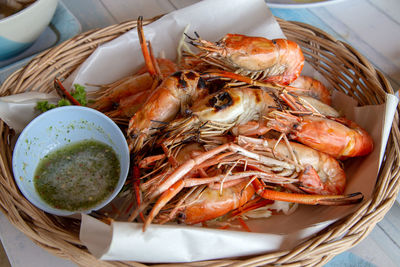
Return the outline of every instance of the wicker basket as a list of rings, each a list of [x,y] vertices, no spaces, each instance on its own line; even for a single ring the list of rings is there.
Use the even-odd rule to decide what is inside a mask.
[[[399,188],[399,149],[399,141],[398,106],[383,163],[372,198],[360,205],[356,212],[320,233],[315,237],[299,245],[295,249],[251,257],[235,259],[199,262],[186,264],[192,266],[224,266],[228,265],[243,266],[265,265],[298,266],[323,265],[336,255],[354,246],[364,238],[384,216],[394,202]],[[88,252],[79,239],[79,231],[80,221],[49,215],[36,208],[21,195],[14,181],[12,173],[12,146],[10,140],[14,133],[4,122],[0,121],[1,140],[0,161],[0,197],[1,209],[12,224],[29,237],[37,244],[53,254],[70,260],[82,266],[145,266],[136,262],[107,262],[98,260]],[[301,45],[307,61],[330,81],[334,88],[351,96],[362,105],[385,103],[385,93],[394,93],[387,79],[362,56],[350,46],[309,25],[296,22],[289,22],[277,19],[281,27],[287,37]],[[0,96],[9,95],[31,90],[46,92],[51,90],[54,77],[64,78],[71,74],[99,45],[115,38],[136,26],[136,22],[132,21],[82,34],[38,55],[28,65],[12,74],[4,83],[0,89]],[[151,23],[154,19],[145,22]]]

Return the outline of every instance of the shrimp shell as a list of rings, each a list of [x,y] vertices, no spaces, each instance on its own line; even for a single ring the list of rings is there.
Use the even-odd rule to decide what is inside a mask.
[[[276,108],[276,103],[273,97],[267,92],[261,89],[255,88],[229,88],[220,91],[197,102],[191,107],[192,114],[198,117],[203,122],[208,121],[239,124],[244,123],[250,120],[261,118],[262,114],[266,114],[272,108]]]
[[[188,104],[195,99],[206,92],[200,75],[192,71],[179,71],[165,79],[149,96],[145,102],[130,120],[128,129],[129,143],[130,149],[137,153],[142,147],[145,142],[149,139],[151,134],[155,133],[165,123],[171,121],[180,111],[184,112]]]
[[[277,39],[271,40],[261,37],[254,37],[237,34],[228,34],[215,44],[208,41],[200,39],[192,39],[191,44],[204,51],[204,55],[200,55],[200,57],[215,59],[215,65],[219,67],[224,65],[231,68],[239,73],[250,76],[255,79],[268,81],[287,85],[297,79],[303,69],[304,63],[304,56],[300,48],[295,42],[284,39]]]
[[[339,195],[343,193],[346,185],[346,176],[344,171],[337,160],[333,157],[304,145],[293,142],[290,142],[290,146],[279,142],[274,139],[259,139],[241,136],[238,136],[238,144],[242,146],[246,144],[254,145],[258,149],[262,149],[267,148],[274,149],[275,153],[282,155],[288,158],[292,157],[291,149],[301,165],[306,167],[311,165],[318,175],[319,179],[316,183],[312,184],[305,178],[300,176],[299,179],[304,179],[306,184],[302,186],[309,186],[313,185],[314,187],[310,189],[314,193],[326,195]]]

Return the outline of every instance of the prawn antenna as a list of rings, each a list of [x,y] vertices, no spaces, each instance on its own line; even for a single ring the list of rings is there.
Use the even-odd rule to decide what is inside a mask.
[[[160,123],[158,124],[167,125],[170,123],[168,122],[167,122],[156,120],[151,120],[151,122]]]
[[[197,40],[196,39],[190,36],[186,33],[183,33],[187,38],[193,41]]]

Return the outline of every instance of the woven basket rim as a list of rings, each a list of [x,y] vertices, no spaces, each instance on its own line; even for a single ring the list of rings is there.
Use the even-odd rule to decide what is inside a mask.
[[[400,187],[399,174],[399,140],[400,135],[398,119],[399,105],[396,111],[384,159],[373,196],[370,200],[366,201],[351,215],[325,230],[318,235],[298,245],[295,249],[239,259],[227,259],[194,263],[190,266],[216,266],[235,265],[240,266],[274,264],[297,266],[306,266],[323,265],[335,256],[360,242],[384,216],[396,200],[397,193]],[[29,237],[37,244],[51,253],[73,261],[80,265],[129,266],[145,266],[136,262],[103,262],[96,259],[83,247],[76,232],[63,230],[63,223],[53,216],[45,214],[34,207],[23,197],[16,187],[12,174],[11,161],[12,152],[10,138],[14,134],[4,122],[0,120],[0,127],[2,134],[0,142],[4,148],[0,152],[0,203],[1,210],[12,224]],[[91,54],[98,45],[115,38],[136,26],[136,21],[129,21],[104,28],[85,32],[39,54],[24,67],[14,72],[0,87],[0,96],[22,92],[28,90],[49,91],[54,77],[64,78],[68,75]],[[324,49],[333,46],[341,50],[340,57],[346,62],[350,61],[365,79],[357,86],[364,88],[364,83],[375,88],[369,96],[359,96],[358,101],[362,104],[375,104],[384,102],[384,93],[394,94],[389,82],[382,73],[375,69],[371,63],[351,46],[338,40],[319,29],[307,24],[287,21],[277,18],[282,29],[289,39],[295,39],[305,35],[309,40],[303,44],[311,51],[316,50],[318,55]],[[144,21],[149,24],[160,17]],[[358,96],[357,92],[349,92],[353,97]]]

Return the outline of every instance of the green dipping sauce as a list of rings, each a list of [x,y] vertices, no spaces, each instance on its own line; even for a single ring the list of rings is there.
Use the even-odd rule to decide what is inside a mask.
[[[34,183],[36,190],[44,201],[54,208],[72,211],[78,211],[88,209],[95,206],[109,196],[115,189],[119,180],[120,172],[120,163],[115,152],[110,146],[95,140],[86,140],[79,142],[70,144],[50,153],[43,158],[36,169],[34,179]]]

